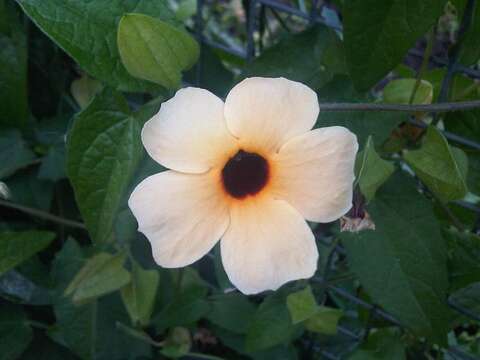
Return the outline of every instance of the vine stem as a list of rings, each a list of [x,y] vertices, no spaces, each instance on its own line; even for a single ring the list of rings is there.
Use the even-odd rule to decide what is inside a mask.
[[[0,206],[1,206],[17,210],[30,215],[49,221],[75,228],[86,230],[85,224],[75,221],[66,219],[43,211],[36,209],[17,204],[4,200],[0,199]]]
[[[397,104],[369,103],[321,103],[320,106],[321,111],[326,112],[352,112],[356,111],[377,112],[428,112],[432,113],[447,112],[470,110],[480,108],[480,100],[476,100],[472,101],[450,102],[423,105],[409,104],[411,105]]]

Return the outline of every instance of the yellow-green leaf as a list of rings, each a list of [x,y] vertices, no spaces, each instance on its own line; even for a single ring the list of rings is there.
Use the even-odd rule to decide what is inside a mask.
[[[197,43],[188,33],[165,22],[145,15],[137,14],[125,14],[119,24],[117,42],[122,62],[130,74],[138,78],[151,81],[173,90],[180,86],[181,72],[193,66],[199,57],[199,47]]]

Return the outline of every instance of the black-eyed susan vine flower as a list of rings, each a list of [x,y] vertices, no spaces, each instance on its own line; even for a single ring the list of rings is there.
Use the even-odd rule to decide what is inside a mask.
[[[257,78],[245,79],[234,87],[227,96],[225,102],[206,90],[198,88],[180,89],[173,98],[163,104],[159,112],[146,123],[142,131],[142,142],[152,158],[170,170],[148,177],[135,188],[129,200],[129,205],[138,222],[139,228],[151,242],[154,259],[160,266],[172,268],[189,265],[208,253],[216,243],[220,241],[222,263],[231,282],[243,293],[250,294],[277,288],[288,281],[312,277],[317,267],[318,253],[314,237],[306,221],[331,222],[342,216],[351,208],[355,158],[358,147],[356,137],[346,128],[335,126],[311,130],[320,111],[316,93],[303,84],[282,78]]]

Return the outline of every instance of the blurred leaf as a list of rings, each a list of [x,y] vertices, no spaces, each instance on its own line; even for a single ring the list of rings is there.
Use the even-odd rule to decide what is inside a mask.
[[[480,142],[480,109],[476,109],[467,111],[455,112],[447,114],[445,121],[445,126],[447,130],[456,134],[464,137],[468,139]]]
[[[478,40],[480,36],[480,5],[475,0],[473,3],[473,10],[471,14],[471,23],[468,30],[459,41],[461,41],[461,46],[459,52],[459,56],[458,61],[462,64],[468,66],[473,65],[480,60],[480,46],[478,46]],[[463,15],[467,1],[460,1],[460,8],[456,7],[459,14],[459,17],[463,17]]]
[[[443,11],[446,1],[430,0],[419,1],[397,0],[388,0],[380,2],[373,0],[358,1],[354,0],[346,0],[343,8],[345,49],[348,67],[356,88],[361,91],[365,91],[369,89],[379,81],[398,64],[402,61],[407,52],[421,36],[425,34],[435,23]]]
[[[463,233],[453,229],[444,230],[444,235],[449,244],[450,251],[449,268],[450,281],[451,283],[450,288],[453,290],[457,290],[475,282],[480,282],[480,236],[470,233]]]
[[[430,203],[417,192],[412,179],[398,172],[384,185],[368,208],[371,217],[376,226],[376,230],[367,230],[357,233],[341,232],[341,237],[347,251],[350,266],[374,302],[379,304],[392,314],[405,326],[409,328],[418,336],[423,336],[440,345],[445,344],[449,315],[445,300],[448,283],[446,263],[447,251]]]
[[[11,269],[45,248],[50,244],[55,237],[54,233],[43,231],[25,231],[21,232],[4,232],[0,233],[0,275]]]
[[[140,136],[140,124],[132,115],[124,98],[117,93],[106,90],[94,99],[87,108],[78,115],[69,136],[67,144],[67,172],[75,192],[75,196],[81,212],[90,234],[96,243],[104,243],[108,241],[112,233],[115,218],[121,201],[143,153]]]
[[[192,340],[189,333],[188,329],[181,327],[174,327],[169,333],[167,337],[164,342],[164,345],[160,352],[164,355],[171,358],[178,358],[186,355],[189,351],[192,345]]]
[[[35,158],[35,154],[29,148],[22,137],[21,133],[17,130],[9,130],[0,132],[0,179],[5,178],[15,173],[15,171],[32,163]]]
[[[131,282],[123,288],[121,292],[123,301],[131,318],[133,324],[139,324],[146,326],[149,322],[153,309],[160,278],[160,273],[156,270],[145,270],[135,262],[133,262],[131,277]]]
[[[120,59],[117,46],[117,25],[121,16],[130,12],[145,13],[163,20],[173,19],[174,15],[169,9],[165,1],[135,0],[97,0],[90,2],[71,0],[16,0],[33,22],[84,68],[89,74],[113,87],[126,91],[141,91],[147,89],[153,89],[152,84],[131,77],[123,66]]]
[[[65,143],[63,139],[54,145],[50,147],[46,156],[42,160],[38,173],[38,178],[40,179],[49,180],[54,182],[64,178],[66,178],[65,159]]]
[[[33,168],[26,170],[20,171],[8,178],[5,182],[10,190],[10,200],[15,203],[38,209],[48,211],[51,206],[53,195],[53,182],[38,179],[37,174],[37,170]]]
[[[209,313],[211,306],[205,299],[205,293],[202,288],[196,288],[194,287],[180,293],[158,313],[155,316],[152,320],[158,330],[162,330],[174,326],[185,326],[195,322]]]
[[[385,103],[398,104],[409,104],[411,96],[415,88],[417,80],[412,78],[410,79],[396,79],[389,82],[383,91],[383,99]],[[431,104],[433,96],[433,86],[427,80],[421,80],[420,84],[415,93],[412,103],[415,104]]]
[[[358,144],[365,144],[367,140],[368,136],[372,136],[381,144],[388,138],[392,131],[403,121],[408,119],[407,115],[400,113],[374,112],[363,112],[357,111],[346,114],[341,112],[323,112],[320,108],[320,114],[317,122],[316,127],[337,126],[345,126],[357,135]],[[333,102],[371,102],[372,99],[359,94],[354,90],[352,82],[348,76],[338,75],[318,91],[319,102]]]
[[[2,24],[0,30],[0,104],[0,124],[6,127],[13,127],[20,128],[24,126],[28,118],[27,77],[27,38],[22,24],[18,18],[17,13],[9,1],[1,8]]]
[[[472,284],[453,293],[449,298],[450,302],[461,308],[462,308],[480,317],[480,302],[478,301],[480,298],[480,281]]]
[[[199,47],[197,43],[188,33],[165,22],[146,15],[136,14],[125,14],[119,22],[118,35],[118,47],[123,64],[130,74],[138,78],[151,81],[170,89],[179,89],[181,80],[181,71],[188,69],[194,65],[199,55]]]
[[[47,336],[36,333],[34,338],[27,350],[23,353],[21,359],[24,360],[73,360],[78,359],[75,355],[66,348],[57,344],[50,340]]]
[[[13,306],[9,304],[3,304],[0,308],[0,358],[3,360],[15,360],[20,358],[20,356],[28,346],[33,336],[33,333],[27,322],[26,316],[23,312],[21,307]]]
[[[23,304],[36,305],[49,305],[52,301],[50,290],[36,284],[19,272],[14,270],[11,270],[0,276],[0,296],[14,302],[18,302]]]
[[[178,20],[183,22],[184,21],[196,14],[197,8],[197,0],[180,0],[179,3],[177,10],[175,12],[175,16]]]
[[[244,69],[243,77],[259,76],[274,77],[285,77],[291,80],[299,81],[315,89],[322,87],[333,78],[334,74],[346,72],[342,43],[334,31],[324,26],[319,25],[301,33],[294,35],[290,35],[276,45],[265,51]]]
[[[256,309],[255,305],[249,301],[247,297],[238,293],[227,294],[215,295],[209,298],[211,305],[211,309],[206,317],[209,321],[218,326],[234,333],[245,334],[251,322]]]
[[[388,329],[382,329],[376,331],[368,337],[367,342],[361,345],[348,359],[351,360],[407,360],[405,349],[405,345],[403,344],[399,335],[396,331]]]
[[[126,285],[132,280],[130,274],[123,266],[125,259],[125,254],[112,255],[107,253],[99,253],[87,260],[65,291],[66,296],[73,295],[73,301],[78,303],[96,298],[117,290]]]
[[[293,324],[296,324],[308,319],[315,315],[318,310],[318,306],[315,299],[310,286],[307,286],[302,290],[292,293],[287,296],[287,305]]]
[[[460,149],[454,150],[449,145],[446,139],[436,127],[430,126],[423,142],[422,147],[418,150],[409,151],[404,154],[404,158],[427,187],[442,200],[447,202],[449,201],[463,198],[467,192],[467,188],[465,178],[465,154],[459,154]],[[460,160],[460,155],[464,160]]]
[[[374,198],[376,192],[381,185],[391,176],[394,171],[394,165],[388,161],[384,160],[376,153],[374,144],[371,136],[369,136],[363,151],[357,154],[357,160],[355,166],[355,171],[358,184],[362,193],[369,202]]]
[[[266,297],[257,309],[251,322],[246,335],[245,343],[245,347],[248,352],[254,352],[266,349],[286,342],[293,336],[298,328],[293,326],[286,303],[286,294],[280,291]]]
[[[326,335],[335,335],[337,332],[337,328],[338,322],[343,315],[343,311],[338,309],[323,306],[319,306],[315,314],[311,317],[305,321],[305,327],[307,330],[315,332]]]
[[[74,80],[71,85],[71,92],[73,97],[81,109],[85,109],[93,99],[97,93],[101,91],[103,87],[101,83],[97,80],[92,78],[85,74],[82,77]]]

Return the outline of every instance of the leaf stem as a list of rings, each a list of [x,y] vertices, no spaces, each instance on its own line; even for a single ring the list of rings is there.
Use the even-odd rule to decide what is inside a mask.
[[[53,222],[67,226],[80,229],[87,230],[84,224],[76,221],[70,220],[48,213],[41,210],[36,209],[13,203],[5,200],[0,199],[0,206],[1,206],[17,210],[22,212],[42,219],[48,221]]]
[[[321,103],[320,106],[321,111],[326,112],[353,112],[357,111],[374,112],[407,112],[411,113],[416,112],[429,112],[434,113],[447,112],[460,111],[480,108],[480,100],[476,100],[472,101],[450,102],[423,105],[416,105],[394,104],[372,103]]]

